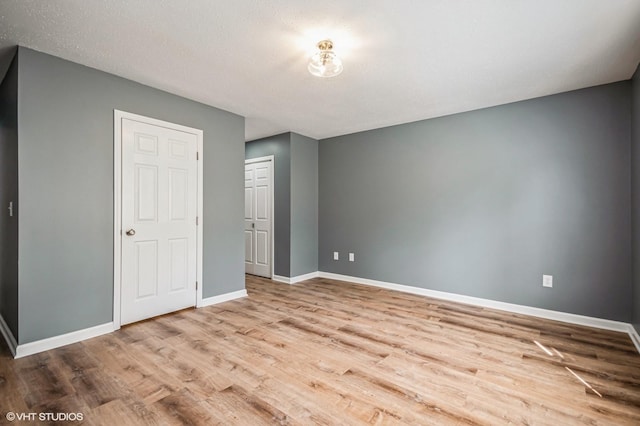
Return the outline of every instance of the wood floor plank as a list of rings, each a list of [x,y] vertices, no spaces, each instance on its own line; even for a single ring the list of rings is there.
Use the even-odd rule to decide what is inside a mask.
[[[492,425],[507,424],[552,425],[640,425],[640,356],[627,335],[618,333],[327,279],[313,279],[291,286],[266,279],[246,276],[248,297],[204,308],[186,310],[133,324],[104,336],[18,360],[11,359],[7,347],[0,344],[0,424],[5,412],[82,412],[87,425],[175,425],[181,424],[224,425],[393,424]]]
[[[20,379],[18,375],[17,365],[19,360],[12,359],[9,349],[0,338],[0,402],[0,411],[26,412],[30,411],[24,396],[29,390]],[[5,419],[6,412],[0,412],[0,425]]]

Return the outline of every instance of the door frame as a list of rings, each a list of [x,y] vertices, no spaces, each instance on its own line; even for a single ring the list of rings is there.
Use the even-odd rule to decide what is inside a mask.
[[[194,306],[198,307],[202,305],[203,297],[202,257],[203,253],[203,226],[204,222],[203,211],[203,130],[188,127],[140,115],[114,109],[114,214],[113,219],[114,227],[113,240],[114,246],[113,262],[114,266],[113,273],[113,327],[115,331],[121,327],[121,295],[122,273],[122,168],[122,120],[127,119],[192,134],[197,137],[197,207],[196,211],[198,222],[196,228],[196,274],[197,286]]]
[[[275,155],[270,155],[268,156],[258,157],[249,159],[245,159],[245,165],[250,164],[266,162],[271,162],[270,191],[270,205],[271,245],[270,249],[271,263],[270,271],[271,275],[270,279],[273,279],[275,266],[275,247],[274,243],[275,239],[275,213],[274,198],[275,188],[274,184],[275,180]],[[246,274],[246,267],[245,272]]]

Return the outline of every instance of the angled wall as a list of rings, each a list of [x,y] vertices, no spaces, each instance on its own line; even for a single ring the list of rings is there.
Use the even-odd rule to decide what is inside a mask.
[[[291,245],[291,160],[291,149],[290,132],[245,143],[245,160],[273,155],[274,159],[274,228],[273,232],[274,240],[274,274],[285,277],[290,277]]]
[[[24,48],[19,48],[19,95],[18,102],[20,219],[19,224],[19,344],[26,343],[110,322],[113,308],[113,110],[117,109],[204,130],[203,296],[208,297],[244,289],[243,238],[243,203],[244,119],[239,116],[158,90],[94,69]]]
[[[638,333],[640,333],[640,64],[634,73],[631,83],[632,88],[631,121],[632,154],[631,158],[632,176],[632,216],[633,222],[632,226],[633,230],[632,234],[633,242],[633,265],[634,269],[633,278],[633,312],[632,323]]]
[[[274,274],[281,277],[294,277],[318,271],[317,259],[318,237],[318,141],[292,132],[247,142],[245,146],[245,158],[250,159],[273,155],[275,164],[274,181]]]
[[[295,277],[318,271],[318,141],[295,133],[291,133],[291,277]]]
[[[319,269],[324,271],[625,322],[631,321],[631,259],[630,82],[626,81],[490,108],[319,141],[320,174],[319,213],[320,232]],[[338,262],[331,259],[332,251],[355,252],[356,262],[348,262],[343,254]],[[542,274],[554,275],[554,288],[542,288]]]
[[[18,101],[18,55],[15,55],[0,87],[0,315],[13,335],[14,339],[18,340],[18,119],[17,115]],[[13,215],[10,215],[9,206],[10,201],[13,205]]]

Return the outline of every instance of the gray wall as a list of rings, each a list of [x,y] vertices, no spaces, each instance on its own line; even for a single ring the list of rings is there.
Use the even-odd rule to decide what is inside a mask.
[[[244,118],[93,69],[24,48],[19,48],[19,189],[20,193],[19,252],[19,343],[25,343],[112,321],[113,274],[113,110],[117,109],[201,129],[204,133],[204,210],[203,295],[207,297],[244,289],[243,204]]]
[[[290,278],[291,242],[291,155],[290,132],[245,143],[245,158],[249,159],[273,155],[274,159],[274,240],[274,274]]]
[[[318,141],[295,133],[291,133],[291,276],[293,277],[313,272],[318,271]]]
[[[18,71],[18,58],[16,54],[0,87],[0,314],[6,323],[14,337],[18,339],[18,203],[18,134],[17,129]],[[14,217],[9,217],[8,205],[11,200],[14,205]]]
[[[319,148],[320,270],[608,319],[630,321],[631,312],[630,159],[630,85],[628,81],[486,109],[323,140]],[[542,288],[542,274],[554,275],[554,288]],[[355,251],[356,263],[346,261],[347,251]],[[340,261],[330,260],[333,250],[342,252]]]
[[[640,65],[639,65],[632,79],[632,102],[631,111],[632,115],[631,122],[632,152],[632,207],[633,265],[634,269],[633,280],[633,314],[632,323],[640,334]]]

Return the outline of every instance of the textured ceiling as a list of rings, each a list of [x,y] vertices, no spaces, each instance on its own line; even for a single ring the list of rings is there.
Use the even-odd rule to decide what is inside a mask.
[[[291,130],[318,139],[511,102],[630,78],[640,59],[640,0],[335,0],[311,1],[293,0],[34,0],[0,0],[0,53],[17,44],[77,62],[245,116],[247,140]],[[305,68],[317,40],[331,38],[344,64],[344,73],[332,79],[313,78]]]

